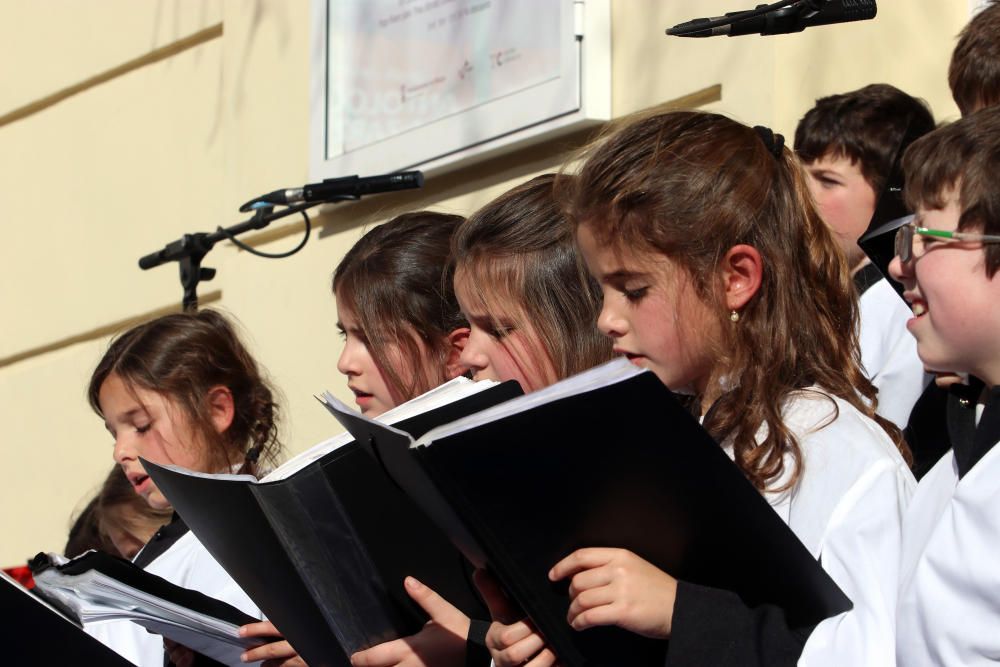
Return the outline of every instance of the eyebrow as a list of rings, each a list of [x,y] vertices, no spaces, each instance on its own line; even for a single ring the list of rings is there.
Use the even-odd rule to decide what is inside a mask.
[[[621,268],[612,272],[602,275],[601,280],[604,282],[620,282],[632,279],[649,277],[647,272],[633,271]]]
[[[356,335],[364,335],[364,330],[360,326],[350,327],[345,327],[339,320],[336,324],[336,328],[340,331],[338,332],[345,334],[350,333]]]

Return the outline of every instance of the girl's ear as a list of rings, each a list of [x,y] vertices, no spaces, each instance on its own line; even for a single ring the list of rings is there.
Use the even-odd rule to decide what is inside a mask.
[[[462,327],[454,330],[447,335],[448,348],[448,352],[445,364],[445,376],[448,381],[465,373],[467,369],[464,365],[460,363],[460,357],[468,340],[471,330],[467,327]]]
[[[738,244],[729,249],[723,259],[721,265],[721,269],[726,308],[730,310],[738,311],[745,306],[760,288],[762,277],[762,259],[757,249],[752,246],[744,244]]]
[[[234,417],[234,402],[231,390],[227,387],[223,385],[216,385],[209,389],[207,396],[208,405],[212,421],[215,428],[218,433],[224,433],[232,424]]]

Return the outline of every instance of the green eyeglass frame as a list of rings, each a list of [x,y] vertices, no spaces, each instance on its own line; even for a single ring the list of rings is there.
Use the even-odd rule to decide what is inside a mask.
[[[956,231],[938,230],[915,226],[915,214],[902,219],[901,224],[896,233],[894,247],[896,256],[904,263],[909,262],[914,259],[913,246],[913,238],[917,235],[952,241],[963,241],[987,243],[1000,243],[1000,235],[988,235]]]

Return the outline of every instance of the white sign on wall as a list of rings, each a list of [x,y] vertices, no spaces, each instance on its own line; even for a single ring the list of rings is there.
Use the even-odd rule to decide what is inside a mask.
[[[327,178],[355,174],[365,175],[418,168],[428,172],[442,171],[533,141],[610,119],[610,7],[606,0],[314,0],[312,95],[312,178]]]

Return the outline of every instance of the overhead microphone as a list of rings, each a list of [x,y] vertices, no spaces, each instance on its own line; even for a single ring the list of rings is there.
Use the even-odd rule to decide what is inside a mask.
[[[721,17],[694,19],[674,26],[665,32],[669,35],[687,37],[735,36],[752,34],[770,35],[800,32],[808,27],[872,19],[877,15],[876,0],[800,0],[793,2],[778,2],[771,5],[758,5],[755,9],[728,13]]]
[[[354,199],[367,195],[422,187],[424,180],[422,172],[418,170],[366,177],[352,176],[329,179],[295,188],[276,190],[251,200],[240,207],[240,212],[247,212],[262,204],[276,204],[319,203]]]

